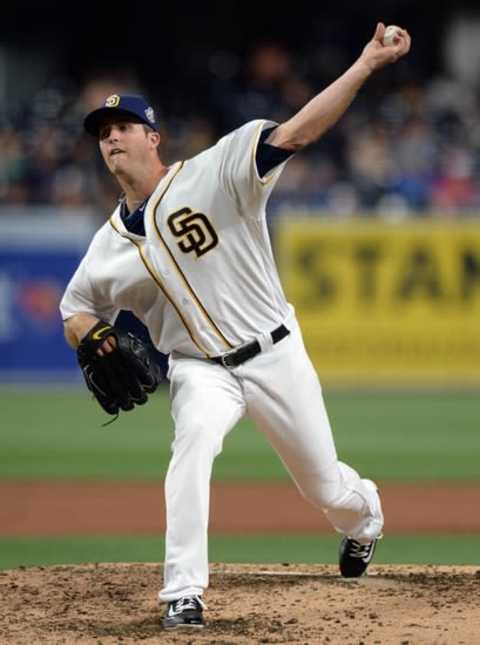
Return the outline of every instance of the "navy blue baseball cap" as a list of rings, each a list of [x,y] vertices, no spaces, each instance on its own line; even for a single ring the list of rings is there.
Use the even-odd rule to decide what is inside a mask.
[[[84,127],[87,132],[93,136],[98,137],[100,127],[105,117],[113,114],[129,117],[134,117],[134,121],[143,123],[147,125],[157,132],[159,131],[159,125],[157,121],[155,112],[142,96],[132,95],[117,95],[115,94],[108,97],[105,101],[103,106],[89,113],[84,120]]]

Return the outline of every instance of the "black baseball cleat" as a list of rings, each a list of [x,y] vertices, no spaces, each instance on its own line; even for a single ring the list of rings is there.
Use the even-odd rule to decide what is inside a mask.
[[[354,578],[362,576],[365,573],[374,553],[377,541],[376,539],[369,543],[364,545],[351,538],[344,537],[340,543],[339,554],[339,563],[341,575],[346,578]]]
[[[200,596],[195,595],[193,596],[188,596],[169,602],[167,611],[163,619],[162,623],[164,630],[169,630],[189,628],[200,629],[204,627],[203,612],[205,605],[202,601]]]

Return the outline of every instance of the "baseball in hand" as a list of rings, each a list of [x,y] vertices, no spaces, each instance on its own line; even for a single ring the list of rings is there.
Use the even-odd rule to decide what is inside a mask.
[[[394,25],[390,25],[386,27],[383,38],[383,45],[386,46],[396,45],[398,41],[401,31],[400,27]]]

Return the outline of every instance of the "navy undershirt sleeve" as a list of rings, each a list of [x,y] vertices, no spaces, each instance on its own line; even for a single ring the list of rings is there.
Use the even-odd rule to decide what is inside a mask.
[[[268,172],[288,159],[293,153],[284,149],[269,144],[265,142],[269,135],[278,127],[276,126],[263,130],[260,136],[256,152],[256,163],[259,176],[264,177]]]

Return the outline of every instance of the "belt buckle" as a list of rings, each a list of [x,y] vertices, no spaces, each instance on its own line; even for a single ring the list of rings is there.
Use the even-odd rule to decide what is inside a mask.
[[[223,367],[229,370],[233,369],[236,365],[230,365],[228,361],[231,356],[236,352],[238,348],[229,351],[220,356],[221,363]]]
[[[236,367],[242,363],[232,365],[228,363],[229,358],[232,357],[240,351],[256,341],[248,341],[236,347],[225,353],[220,357],[222,366],[230,370]]]

